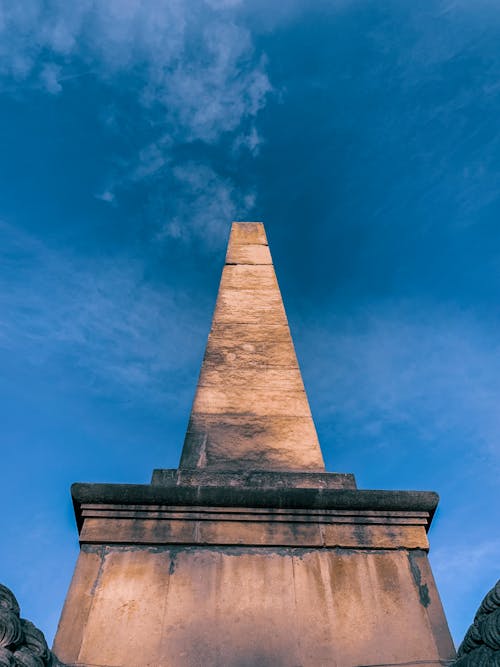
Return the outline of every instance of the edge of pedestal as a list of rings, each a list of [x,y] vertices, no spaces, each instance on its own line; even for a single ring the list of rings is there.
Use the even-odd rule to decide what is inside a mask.
[[[440,498],[436,492],[427,491],[372,490],[291,487],[271,488],[263,486],[255,487],[186,485],[165,486],[158,485],[74,483],[71,490],[77,524],[80,532],[83,522],[82,505],[148,506],[173,508],[177,507],[202,508],[264,508],[270,510],[340,511],[363,512],[369,511],[380,512],[420,512],[426,514],[425,529],[428,530]]]

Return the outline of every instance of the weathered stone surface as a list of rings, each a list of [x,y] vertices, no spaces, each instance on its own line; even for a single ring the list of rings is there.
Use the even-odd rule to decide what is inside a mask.
[[[161,559],[152,558],[149,551],[122,550],[118,553],[107,550],[101,553],[101,568],[95,589],[93,602],[87,621],[86,630],[77,659],[78,663],[93,665],[133,665],[139,666],[165,664],[161,657],[162,629],[170,579]],[[193,623],[194,619],[185,618],[185,625]],[[113,631],[109,632],[111,618]]]
[[[223,470],[277,470],[290,471],[289,461],[293,459],[295,469],[302,471],[319,471],[321,460],[311,457],[311,450],[317,446],[316,431],[310,417],[289,417],[277,414],[257,415],[253,414],[243,415],[225,413],[223,421],[215,411],[210,414],[199,413],[192,416],[188,426],[180,467],[201,468],[205,467]],[[228,448],[230,442],[232,447]]]
[[[233,223],[211,330],[194,401],[180,465],[186,467],[231,469],[324,470],[324,464],[289,330],[286,316],[271,260],[263,226],[259,223]]]
[[[199,388],[208,390],[198,392],[193,405],[193,411],[195,415],[200,414],[204,415],[213,414],[217,415],[219,424],[223,420],[225,415],[243,415],[242,406],[244,405],[251,416],[266,416],[273,417],[277,416],[290,417],[294,420],[298,417],[311,419],[311,414],[306,395],[303,390],[296,391],[265,388],[266,402],[262,403],[262,397],[256,393],[256,388],[233,385],[227,388],[221,383],[218,387],[203,385]],[[290,461],[289,470],[296,467],[296,461]],[[218,442],[220,448],[230,443]],[[213,441],[209,437],[209,447]]]
[[[290,368],[299,369],[288,326],[282,325],[263,327],[258,323],[248,324],[243,328],[239,325],[214,323],[207,344],[202,370],[208,365],[230,377],[235,375],[239,370],[272,368],[285,369]]]
[[[420,491],[401,491],[337,489],[321,487],[263,487],[203,485],[139,485],[117,484],[93,484],[77,483],[72,485],[72,494],[78,526],[81,526],[82,518],[81,509],[83,505],[90,504],[143,505],[157,505],[204,507],[210,506],[242,508],[251,507],[274,509],[340,510],[399,511],[429,512],[429,524],[439,500],[437,493]]]
[[[430,624],[438,653],[442,656],[447,656],[446,660],[449,660],[455,656],[455,649],[451,637],[445,615],[426,553],[418,550],[413,550],[408,553],[408,560],[411,574],[419,596],[420,602],[426,606]]]
[[[154,469],[151,484],[166,486],[199,486],[236,487],[252,489],[279,489],[302,488],[327,489],[357,489],[354,475],[346,473],[308,472],[271,471],[238,471],[182,468],[178,469]]]
[[[278,285],[273,266],[271,265],[259,265],[261,266],[237,264],[239,265],[226,265],[223,270],[220,286],[221,290],[256,290],[263,291],[268,290],[275,291],[278,289]]]
[[[93,602],[94,584],[98,576],[101,563],[101,559],[98,553],[82,551],[79,556],[62,612],[54,642],[54,651],[59,655],[78,655],[86,631],[87,619]]]
[[[251,387],[261,389],[266,389],[270,392],[296,392],[304,394],[304,387],[300,371],[297,367],[286,368],[266,367],[260,368],[252,366],[223,374],[217,366],[208,364],[203,367],[197,386],[211,388],[219,391],[224,388],[227,392],[234,392]],[[309,407],[306,402],[307,415],[310,415]]]
[[[274,325],[286,326],[287,321],[280,293],[269,290],[233,290],[219,291],[214,317],[217,324],[237,324],[241,326],[247,324],[258,324],[259,326]]]
[[[226,258],[226,264],[268,265],[273,264],[268,246],[263,245],[251,244],[246,245],[242,244],[230,244],[227,251]]]
[[[268,243],[265,231],[264,226],[261,222],[247,222],[245,223],[234,223],[232,227],[229,247],[240,244],[249,245],[268,245]]]
[[[449,659],[454,654],[451,643],[444,652],[438,649],[440,629],[433,624],[430,609],[439,602],[433,582],[422,574],[418,588],[407,553],[399,551],[348,552],[334,549],[212,548],[173,547],[159,548],[85,547],[82,553],[94,549],[102,562],[94,583],[94,602],[87,622],[86,639],[78,652],[62,656],[69,662],[100,667],[159,665],[178,667],[203,665],[234,666],[310,667],[341,665],[348,667],[367,664],[424,663]],[[108,631],[113,618],[113,632]],[[426,553],[416,551],[422,559]],[[425,586],[425,597],[420,591]]]
[[[139,544],[162,545],[167,544],[271,546],[335,547],[363,549],[372,548],[397,549],[428,549],[426,530],[429,523],[429,512],[413,511],[322,509],[245,508],[212,506],[171,506],[167,505],[83,503],[80,509],[82,525],[80,536],[81,543],[105,544]]]

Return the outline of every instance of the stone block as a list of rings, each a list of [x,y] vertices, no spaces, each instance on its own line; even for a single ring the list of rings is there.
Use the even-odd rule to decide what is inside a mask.
[[[265,290],[276,291],[279,289],[273,266],[271,265],[226,265],[223,270],[220,285],[220,290]]]
[[[271,255],[267,245],[251,244],[230,244],[227,251],[226,258],[226,264],[268,265],[272,265]]]
[[[298,368],[297,359],[287,324],[275,325],[264,327],[258,323],[246,324],[244,328],[237,324],[218,324],[212,329],[208,341],[202,368],[209,365],[217,370],[220,376],[233,374],[233,368],[243,368],[264,369],[270,367]]]
[[[261,392],[256,392],[254,387],[244,388],[238,385],[231,385],[227,387],[221,384],[201,387],[197,393],[192,408],[193,414],[215,414],[222,415],[241,414],[276,416],[293,416],[299,418],[312,418],[306,395],[304,390],[299,391],[281,390],[262,388]]]
[[[269,290],[224,290],[219,293],[214,314],[214,320],[220,324],[256,324],[260,326],[275,325],[287,326],[287,321],[280,293]]]
[[[223,371],[215,364],[205,364],[202,369],[197,386],[218,389],[222,387],[234,389],[251,387],[254,393],[256,389],[274,392],[304,392],[304,386],[300,371],[297,366],[293,367],[279,367],[269,366],[257,368],[253,365],[246,366],[236,362],[232,368]]]
[[[314,424],[310,417],[284,416],[277,415],[225,414],[223,419],[216,413],[193,413],[187,431],[180,467],[211,467],[228,470],[297,470],[324,470],[324,464]]]
[[[261,244],[266,245],[268,244],[264,226],[262,222],[233,222],[231,229],[229,243],[234,245],[243,244],[252,244],[250,245]]]

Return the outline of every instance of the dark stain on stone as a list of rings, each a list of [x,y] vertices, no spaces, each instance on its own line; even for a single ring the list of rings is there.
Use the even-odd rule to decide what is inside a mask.
[[[100,545],[88,544],[85,543],[81,545],[81,551],[84,553],[95,553],[101,555],[101,557],[104,552],[104,548],[103,545]]]
[[[366,542],[366,535],[365,526],[361,524],[354,524],[354,535],[357,542],[358,546],[363,546]]]
[[[427,584],[422,583],[422,576],[418,564],[414,555],[410,552],[408,556],[410,568],[413,578],[418,588],[419,594],[420,603],[426,608],[428,607],[431,601]]]
[[[97,573],[95,578],[92,584],[90,592],[91,597],[93,597],[100,584],[102,576],[104,564],[105,562],[106,552],[105,548],[101,547],[99,552],[94,552],[99,553],[100,557],[99,565]]]
[[[379,587],[389,595],[395,604],[400,604],[401,585],[400,585],[398,568],[392,557],[388,555],[377,558],[374,559],[374,563]]]
[[[170,553],[169,575],[173,575],[175,571],[176,567],[177,554],[177,550],[172,550]]]

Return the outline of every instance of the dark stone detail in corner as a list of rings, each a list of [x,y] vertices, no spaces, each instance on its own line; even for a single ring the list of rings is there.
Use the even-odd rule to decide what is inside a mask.
[[[5,586],[0,583],[0,667],[65,667],[48,647],[43,633],[30,622],[20,617],[20,609],[14,594]]]
[[[428,586],[426,583],[422,583],[422,577],[421,572],[416,559],[413,553],[409,552],[408,556],[410,568],[414,581],[418,588],[419,594],[420,603],[426,608],[428,607],[431,601],[430,599]]]
[[[457,653],[457,660],[453,663],[453,667],[500,667],[500,579],[496,584],[485,596],[477,612],[473,623],[469,628]]]

